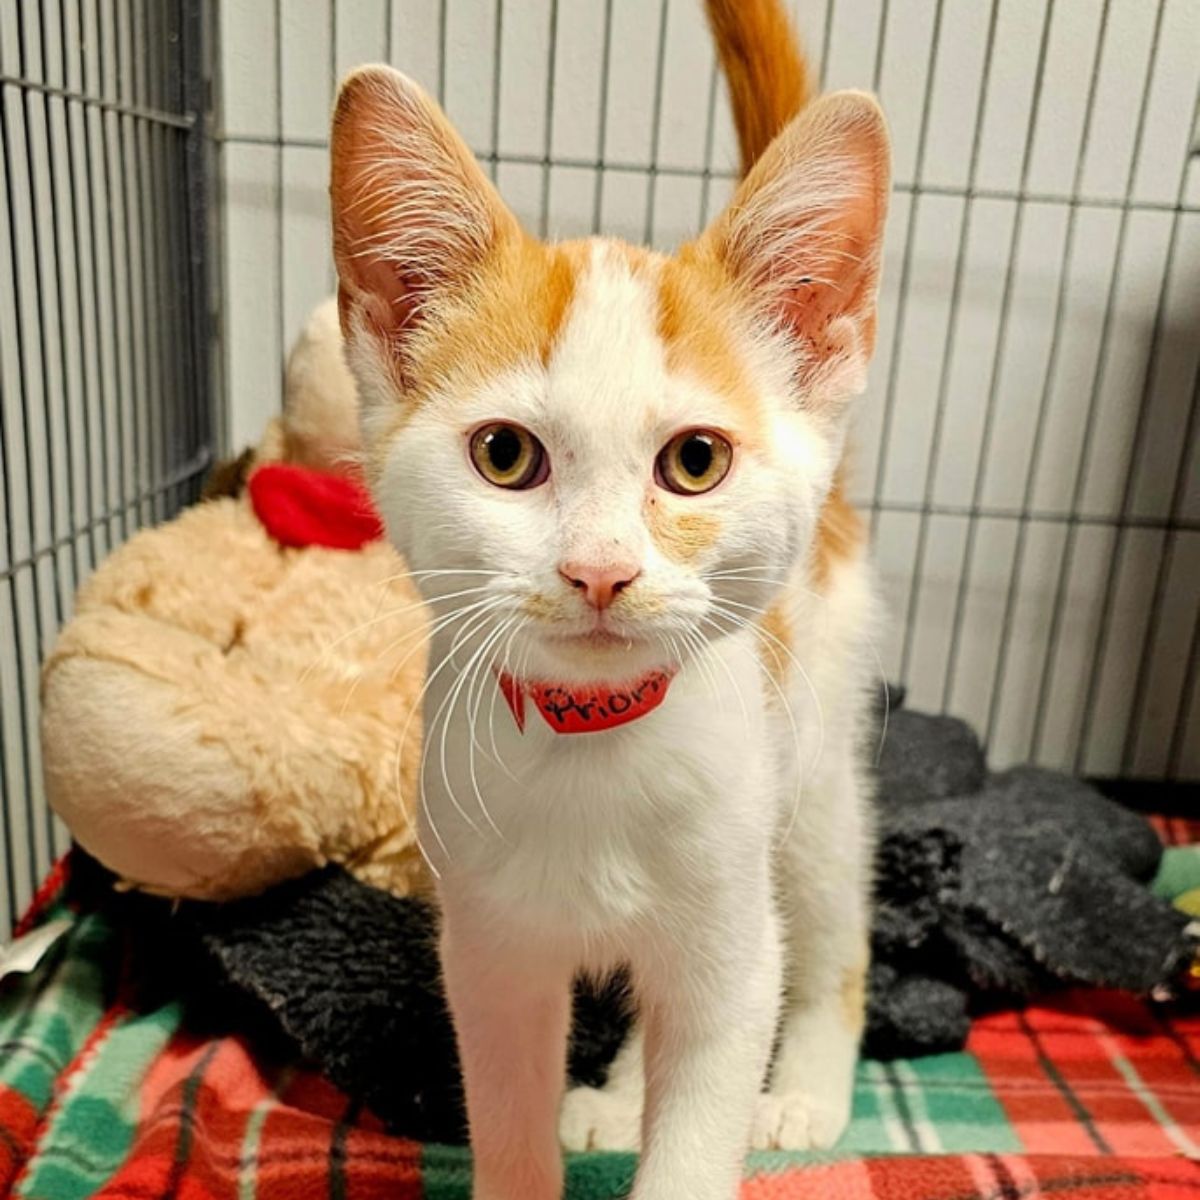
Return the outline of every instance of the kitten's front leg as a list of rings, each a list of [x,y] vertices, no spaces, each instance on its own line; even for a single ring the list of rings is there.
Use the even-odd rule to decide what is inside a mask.
[[[570,969],[561,960],[545,958],[532,959],[509,943],[476,933],[467,922],[455,922],[447,911],[444,918],[441,952],[447,995],[454,1021],[463,1072],[474,1167],[473,1200],[561,1200],[563,1175],[556,1119],[565,1079],[565,1058],[570,1015]]]
[[[764,896],[759,922],[744,936],[733,936],[720,943],[707,938],[676,952],[682,958],[650,971],[639,987],[645,1031],[646,1090],[642,1160],[630,1200],[731,1200],[736,1196],[756,1101],[762,1086],[777,1016],[781,983],[781,950],[774,916]]]
[[[753,1136],[755,1147],[766,1149],[827,1149],[836,1144],[851,1115],[855,1066],[863,1023],[869,931],[869,877],[870,871],[868,793],[862,771],[849,751],[839,753],[836,745],[826,750],[826,769],[813,780],[807,792],[803,820],[797,820],[779,854],[779,892],[787,953],[787,984],[776,1059],[768,1093],[760,1103]]]

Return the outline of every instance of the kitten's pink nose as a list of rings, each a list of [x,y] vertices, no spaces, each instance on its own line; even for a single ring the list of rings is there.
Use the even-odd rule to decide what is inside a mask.
[[[583,592],[588,603],[600,611],[610,606],[618,594],[640,575],[640,568],[630,563],[619,563],[615,565],[597,566],[574,562],[565,562],[558,567],[559,573],[568,584]]]

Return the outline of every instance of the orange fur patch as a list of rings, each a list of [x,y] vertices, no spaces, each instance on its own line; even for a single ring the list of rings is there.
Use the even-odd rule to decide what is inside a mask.
[[[734,341],[735,332],[745,320],[733,286],[720,259],[699,243],[682,247],[676,256],[662,261],[657,278],[658,332],[665,345],[667,366],[671,372],[692,377],[731,403],[739,418],[737,431],[744,441],[760,441],[764,434],[764,413],[760,402],[749,384]]]
[[[709,512],[671,512],[663,501],[653,496],[646,506],[645,520],[651,537],[666,556],[677,562],[690,563],[714,544],[721,531],[721,522],[717,516]]]
[[[575,290],[577,278],[586,265],[588,249],[585,243],[543,244],[526,237],[501,243],[491,254],[460,301],[434,317],[415,335],[412,348],[414,398],[421,399],[438,387],[474,386],[522,362],[547,363],[564,322]]]
[[[522,610],[528,615],[535,618],[544,619],[562,618],[564,605],[557,599],[549,597],[542,593],[535,592],[525,597],[521,603]]]
[[[839,564],[857,555],[867,538],[863,520],[847,499],[844,486],[843,469],[839,468],[820,515],[812,550],[811,576],[816,587],[822,590],[828,586],[834,571]]]
[[[770,678],[781,688],[787,676],[792,652],[792,632],[781,601],[777,601],[759,618],[758,625],[764,636],[757,639],[759,657]],[[770,694],[774,696],[774,688]]]
[[[433,313],[412,332],[404,371],[397,360],[391,364],[394,387],[405,402],[396,405],[386,424],[367,449],[363,464],[368,484],[376,486],[391,444],[419,406],[440,390],[464,392],[482,385],[497,374],[525,362],[546,363],[565,321],[579,274],[587,260],[585,244],[544,245],[523,235],[500,241],[482,265],[468,290],[447,309]]]

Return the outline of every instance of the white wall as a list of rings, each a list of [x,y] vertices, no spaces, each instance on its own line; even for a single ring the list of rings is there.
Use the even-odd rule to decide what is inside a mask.
[[[893,625],[879,649],[882,670],[909,685],[911,704],[960,712],[987,734],[995,764],[1030,759],[1100,774],[1200,777],[1200,673],[1197,669],[1200,530],[1196,385],[1200,321],[1200,165],[1189,159],[1200,73],[1200,4],[1193,0],[803,0],[797,18],[829,86],[877,88],[894,129],[896,174],[878,354],[857,432],[856,494],[869,509]],[[333,286],[327,234],[327,121],[336,79],[354,64],[386,58],[435,90],[472,146],[491,164],[503,193],[532,229],[563,237],[601,230],[668,248],[694,232],[728,195],[736,154],[697,0],[431,0],[221,0],[224,337],[232,441],[252,442],[278,405],[281,358],[309,308]]]

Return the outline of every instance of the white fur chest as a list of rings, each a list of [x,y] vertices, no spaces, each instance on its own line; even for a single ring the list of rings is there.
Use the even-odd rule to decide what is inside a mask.
[[[681,670],[662,706],[631,724],[602,732],[570,735],[556,734],[532,711],[522,734],[489,679],[471,702],[451,700],[454,680],[435,681],[426,700],[427,744],[423,773],[422,842],[443,882],[480,910],[541,940],[560,941],[571,953],[608,960],[652,921],[661,924],[721,875],[735,870],[742,855],[760,860],[774,824],[774,772],[767,749],[758,668],[748,648],[732,639],[719,652],[725,668],[713,671]]]

